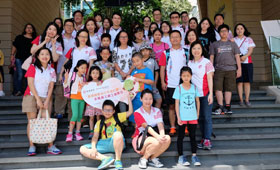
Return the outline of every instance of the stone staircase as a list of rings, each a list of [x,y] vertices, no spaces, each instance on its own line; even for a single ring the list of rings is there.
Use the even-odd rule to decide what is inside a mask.
[[[230,116],[226,115],[218,115],[213,116],[213,131],[217,137],[212,139],[213,147],[211,151],[198,150],[198,155],[202,163],[202,167],[189,167],[188,169],[270,169],[280,169],[280,147],[279,143],[280,135],[280,104],[275,104],[275,97],[271,96],[267,96],[266,91],[260,91],[259,90],[251,92],[251,99],[252,107],[249,108],[237,106],[238,98],[236,94],[233,95],[233,104],[232,109],[234,114]],[[0,100],[0,169],[9,169],[46,168],[65,169],[61,167],[67,167],[71,169],[95,169],[99,165],[99,161],[93,161],[82,157],[79,153],[79,148],[82,144],[89,143],[89,140],[79,141],[75,141],[71,143],[64,142],[66,136],[68,123],[67,119],[63,119],[59,120],[58,132],[55,144],[63,151],[63,155],[46,155],[46,145],[40,145],[37,147],[38,155],[29,158],[26,154],[29,146],[26,134],[26,129],[27,119],[25,114],[21,112],[21,97],[2,97]],[[138,169],[137,164],[139,157],[132,149],[130,137],[133,131],[131,127],[126,128],[128,148],[125,150],[122,158],[125,169]],[[165,165],[165,169],[185,169],[187,168],[176,165],[177,159],[177,154],[176,143],[177,137],[173,137],[171,146],[160,158]],[[188,137],[186,136],[184,146],[185,154],[190,155],[190,146]],[[89,128],[81,128],[82,135],[86,138],[89,132]],[[200,140],[200,133],[198,129],[197,134],[197,140]],[[165,113],[165,121],[167,122],[167,113]],[[165,128],[168,129],[168,124]],[[154,169],[150,167],[147,169]]]

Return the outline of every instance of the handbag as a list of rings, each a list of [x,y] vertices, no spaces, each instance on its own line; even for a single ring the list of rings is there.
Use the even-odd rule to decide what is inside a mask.
[[[57,132],[57,119],[51,118],[49,117],[48,110],[46,110],[46,118],[41,118],[41,115],[42,109],[40,109],[38,115],[36,119],[33,119],[29,120],[30,128],[30,138],[31,142],[39,144],[44,144],[53,142],[55,140]]]
[[[30,56],[23,62],[22,67],[23,70],[27,71],[30,65],[32,64],[33,56],[32,55]]]
[[[148,132],[148,128],[150,127],[154,129],[153,130],[157,132],[158,132],[158,130],[157,126],[155,127],[154,128],[152,126],[148,125],[149,126],[146,126],[145,130],[138,135],[136,142],[136,150],[141,151],[142,147],[143,149],[144,143],[147,137],[151,136]],[[140,137],[141,139],[141,140],[139,144]]]

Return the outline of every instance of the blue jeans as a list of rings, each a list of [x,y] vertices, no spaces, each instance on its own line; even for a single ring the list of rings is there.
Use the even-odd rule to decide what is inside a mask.
[[[23,86],[22,87],[23,83],[22,85],[23,80],[24,76],[23,78],[25,72],[21,67],[23,63],[24,62],[20,59],[15,59],[15,62],[16,70],[13,77],[13,81],[14,93],[16,93],[20,91],[21,92],[23,92],[23,88],[25,90]]]
[[[200,101],[200,109],[199,120],[199,124],[203,140],[204,139],[208,139],[210,140],[212,132],[212,116],[211,118],[213,104],[209,105],[208,102],[208,95],[210,94],[207,94],[207,95],[203,97],[199,97]]]

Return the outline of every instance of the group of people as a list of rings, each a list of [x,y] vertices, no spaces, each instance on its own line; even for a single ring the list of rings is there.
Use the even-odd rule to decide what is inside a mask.
[[[214,16],[215,27],[209,18],[203,18],[200,22],[195,18],[189,18],[187,11],[180,13],[175,11],[170,14],[170,21],[161,21],[161,9],[153,9],[153,22],[149,16],[145,16],[142,21],[134,23],[130,31],[121,29],[122,16],[118,13],[113,13],[112,18],[104,18],[99,14],[87,19],[83,25],[83,12],[75,11],[72,19],[63,20],[58,18],[47,24],[43,34],[37,36],[33,24],[27,24],[22,35],[17,36],[13,44],[11,56],[11,62],[15,62],[14,95],[19,96],[23,94],[22,84],[25,76],[27,80],[27,87],[24,93],[22,105],[22,111],[26,113],[28,120],[36,118],[38,109],[47,110],[51,114],[54,97],[54,115],[58,118],[62,118],[64,114],[68,112],[69,126],[66,142],[79,141],[84,139],[80,132],[84,120],[88,121],[90,132],[88,137],[92,143],[81,146],[80,151],[85,157],[102,161],[98,169],[104,169],[114,163],[116,169],[123,169],[121,158],[122,152],[126,145],[122,130],[124,122],[129,121],[135,129],[132,142],[132,147],[141,157],[138,164],[140,168],[147,168],[148,165],[156,167],[164,167],[158,157],[167,150],[171,142],[170,136],[177,134],[178,163],[185,166],[191,165],[183,153],[183,138],[187,133],[190,138],[192,156],[190,161],[195,165],[202,165],[196,154],[198,148],[211,150],[212,120],[211,114],[232,114],[231,105],[231,96],[237,84],[241,106],[250,106],[250,84],[253,80],[253,68],[251,55],[255,46],[245,25],[241,23],[236,25],[232,34],[228,25],[224,24],[224,17],[221,13]],[[122,82],[131,75],[140,85],[139,91],[133,100],[127,95],[128,105],[120,101],[116,107],[111,100],[105,100],[101,109],[91,106],[84,101],[81,94],[82,87],[89,82],[95,82],[97,86],[112,77],[118,78]],[[169,134],[166,133],[161,109],[163,104],[168,105]],[[51,142],[48,147],[48,154],[59,154],[63,153]],[[36,155],[36,146],[30,141],[28,155]],[[201,143],[196,143],[196,130],[198,123],[201,131]],[[116,154],[114,158],[102,154],[112,152]],[[217,99],[217,106],[213,109],[214,94]],[[67,87],[70,96],[65,97]],[[243,88],[245,92],[245,102],[243,98]],[[26,131],[29,136],[29,123]],[[28,64],[27,59],[31,58]]]

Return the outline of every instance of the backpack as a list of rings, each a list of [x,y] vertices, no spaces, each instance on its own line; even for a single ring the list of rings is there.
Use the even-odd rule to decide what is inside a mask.
[[[73,54],[75,47],[73,47],[71,53],[71,59],[68,60],[64,65],[65,70],[70,70],[72,68],[72,64],[73,60],[72,61],[73,55]]]
[[[101,116],[100,121],[99,136],[98,141],[101,137],[103,126],[105,126],[105,135],[107,139],[107,135],[106,131],[107,127],[105,123],[105,117],[103,116]],[[124,131],[125,127],[120,121],[118,117],[118,113],[114,113],[113,115],[114,121],[115,119],[116,125],[114,126],[118,126],[120,127],[122,132]]]
[[[69,98],[70,98],[71,94],[71,90],[72,86],[76,79],[76,72],[72,72],[70,85],[64,88],[64,97]],[[84,82],[86,82],[86,79],[84,75],[83,78]]]
[[[166,65],[167,65],[170,58],[170,49],[167,49],[166,52]],[[188,49],[184,48],[183,48],[185,52],[186,58],[187,59],[186,64],[187,65],[189,61],[189,57],[187,56],[189,56],[189,52]]]

